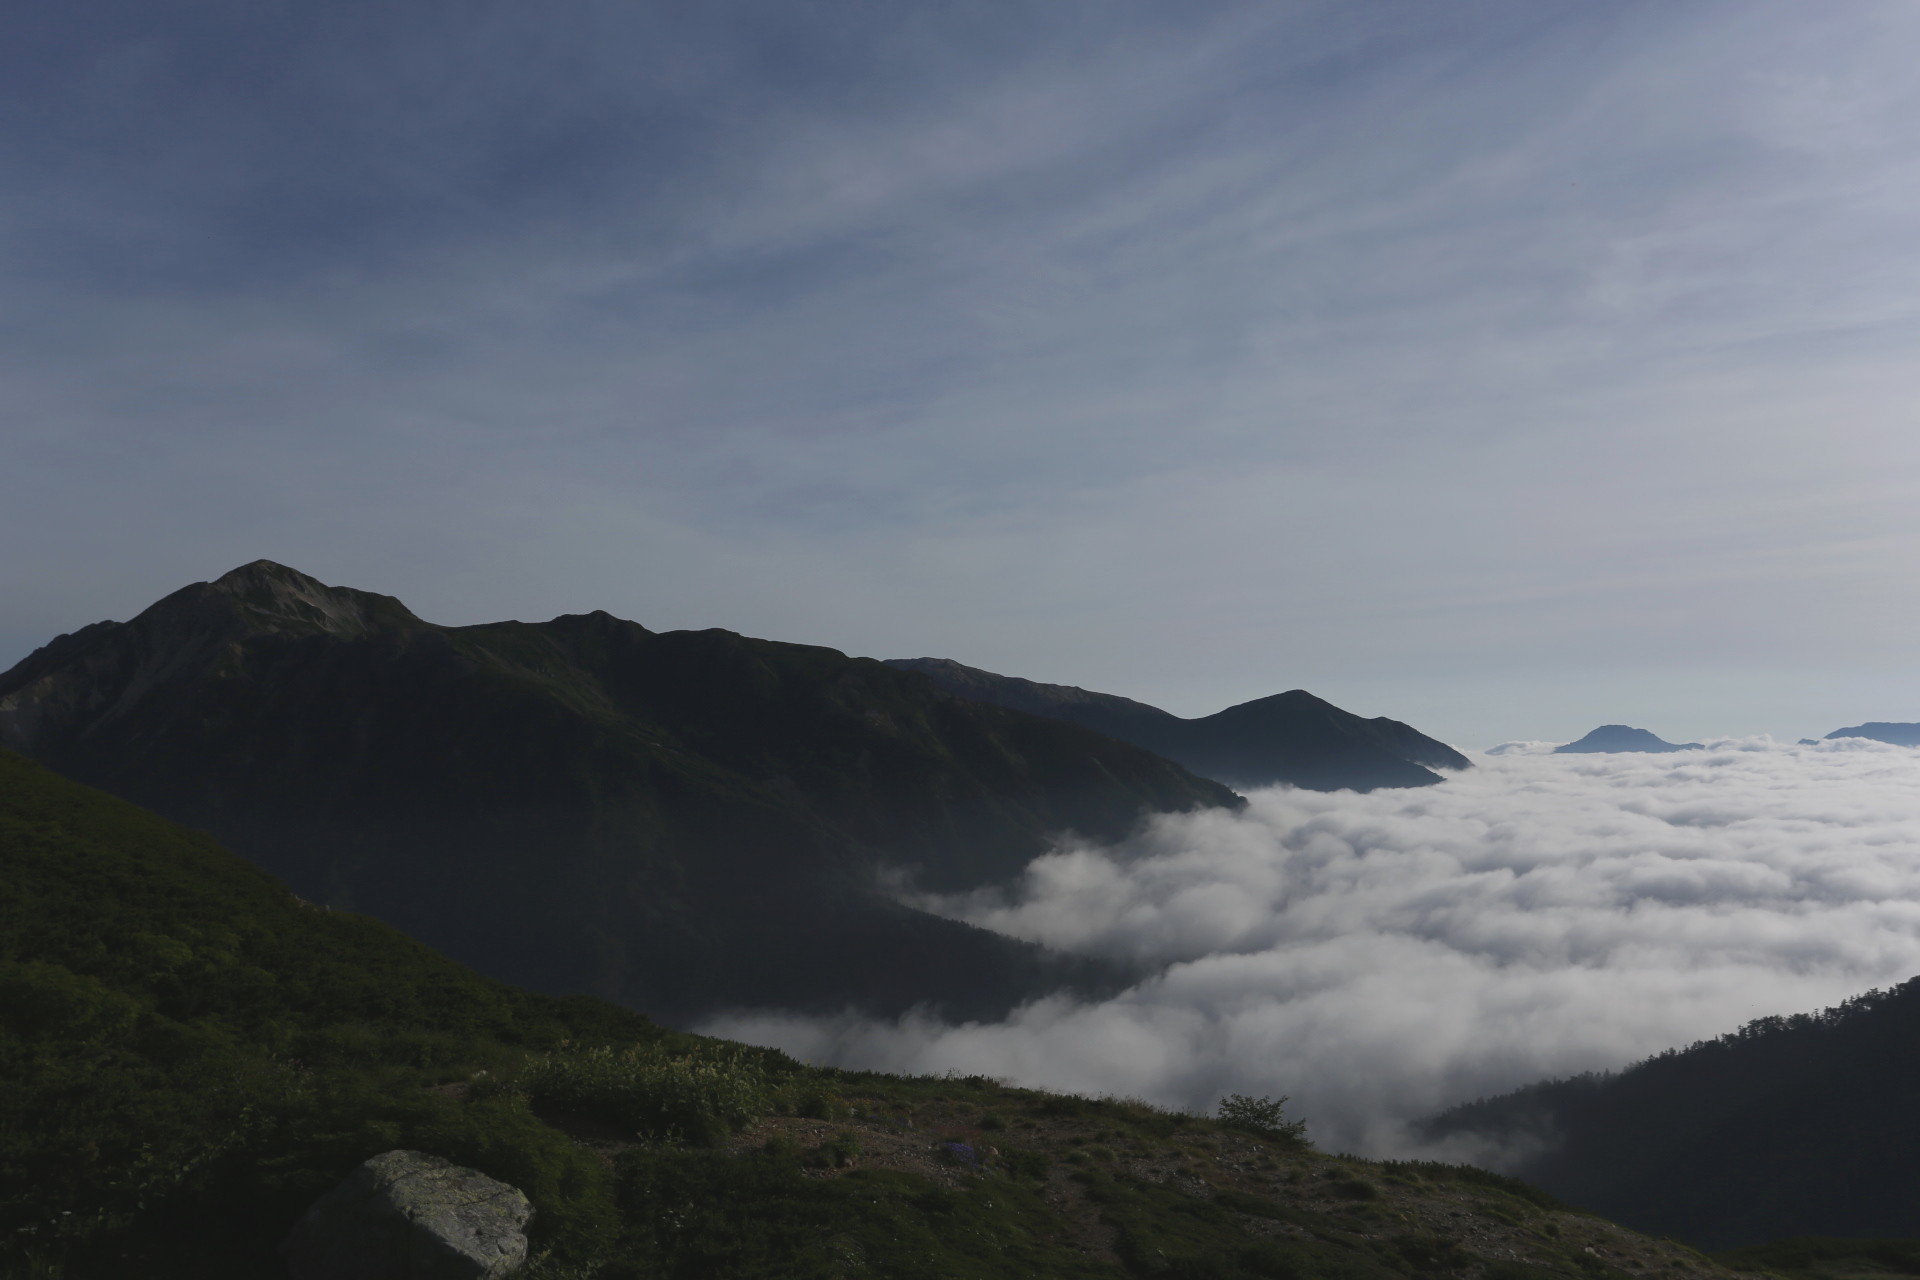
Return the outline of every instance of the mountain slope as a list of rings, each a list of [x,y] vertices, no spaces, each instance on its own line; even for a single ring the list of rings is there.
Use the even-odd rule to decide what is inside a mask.
[[[1257,787],[1283,783],[1316,790],[1425,786],[1443,780],[1429,768],[1464,769],[1471,763],[1461,754],[1405,724],[1382,717],[1364,720],[1300,689],[1234,706],[1212,715],[1190,720],[1126,698],[999,675],[938,658],[890,659],[887,665],[924,674],[952,692],[979,701],[1061,719],[1116,737],[1178,762],[1197,773],[1239,787]]]
[[[1554,753],[1611,753],[1620,752],[1661,753],[1701,749],[1701,743],[1674,744],[1664,741],[1649,731],[1622,725],[1605,725],[1597,728],[1577,741],[1556,747]]]
[[[1920,1237],[1920,1165],[1913,1161],[1920,1125],[1920,978],[1888,991],[1870,993],[1818,1014],[1764,1019],[1728,1036],[1657,1056],[1618,1074],[1549,1082],[1449,1111],[1430,1124],[1433,1136],[1472,1134],[1512,1148],[1545,1147],[1513,1170],[1565,1199],[1646,1231],[1673,1234],[1703,1247],[1743,1245],[1790,1235]]]
[[[609,1204],[593,1159],[510,1106],[461,1107],[427,1085],[576,1039],[638,1046],[679,1042],[633,1013],[594,1001],[546,999],[484,980],[376,920],[305,904],[270,877],[206,838],[0,750],[0,1275],[34,1257],[18,1274],[59,1276],[48,1264],[65,1259],[68,1275],[252,1275],[302,1207],[364,1157],[395,1145],[427,1144],[522,1184],[554,1231],[587,1230]]]
[[[761,1280],[772,1276],[936,1280],[1118,1280],[1130,1276],[1203,1276],[1229,1280],[1391,1280],[1450,1275],[1499,1280],[1729,1279],[1730,1274],[1672,1244],[1636,1237],[1501,1176],[1456,1166],[1372,1163],[1313,1152],[1265,1101],[1223,1107],[1218,1121],[1128,1102],[1042,1094],[975,1077],[909,1077],[803,1068],[777,1053],[666,1031],[597,1000],[540,998],[480,978],[373,920],[313,906],[206,838],[0,750],[0,1276],[12,1280],[254,1280],[285,1274],[273,1250],[305,1207],[366,1157],[400,1146],[444,1157],[522,1188],[533,1202],[533,1261],[522,1280]]]
[[[1104,980],[1096,967],[892,904],[875,887],[883,869],[906,868],[927,888],[959,888],[1009,877],[1065,830],[1116,839],[1148,812],[1240,803],[1232,793],[1136,748],[1066,724],[952,698],[920,677],[827,650],[706,631],[657,634],[603,614],[453,628],[423,622],[390,597],[326,586],[283,566],[259,562],[170,595],[128,623],[99,623],[48,644],[0,679],[0,741],[75,777],[207,831],[315,900],[374,914],[490,975],[552,992],[589,991],[675,1020],[734,1003],[895,1011],[928,1001],[959,1017],[984,1015],[1060,982]]]

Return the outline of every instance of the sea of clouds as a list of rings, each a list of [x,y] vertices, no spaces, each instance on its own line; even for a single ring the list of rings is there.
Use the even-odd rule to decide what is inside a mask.
[[[1408,1124],[1445,1107],[1547,1077],[1623,1066],[1656,1051],[1731,1030],[1752,1017],[1811,1010],[1920,973],[1920,751],[1854,739],[1790,746],[1763,737],[1671,754],[1552,755],[1547,744],[1510,744],[1436,787],[1360,794],[1271,789],[1252,794],[1246,811],[1165,816],[1122,846],[1062,845],[1006,887],[926,902],[941,913],[1063,950],[1145,962],[1155,975],[1107,1001],[1046,998],[997,1023],[947,1024],[921,1015],[896,1021],[742,1013],[713,1020],[704,1031],[783,1048],[808,1061],[895,1071],[980,1073],[1053,1089],[1126,1095],[1203,1111],[1228,1092],[1287,1096],[1321,1146],[1364,1153],[1489,1158],[1494,1152],[1422,1149]]]

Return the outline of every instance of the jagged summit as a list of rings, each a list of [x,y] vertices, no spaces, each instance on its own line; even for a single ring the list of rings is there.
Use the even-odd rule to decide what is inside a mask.
[[[1600,726],[1577,741],[1556,747],[1554,753],[1659,753],[1702,749],[1702,743],[1674,743],[1666,742],[1647,730],[1617,724]]]
[[[192,584],[160,600],[133,620],[135,625],[150,617],[197,615],[237,623],[247,631],[308,631],[343,636],[363,635],[375,630],[423,625],[420,619],[393,597],[341,587],[330,587],[296,569],[262,558],[231,570],[211,582]]]
[[[191,702],[182,692],[231,669],[245,646],[258,640],[324,636],[354,641],[381,634],[407,636],[432,630],[393,597],[328,585],[287,566],[263,559],[240,566],[210,582],[193,583],[165,596],[127,622],[104,621],[56,638],[0,677],[0,746],[33,752],[51,725],[105,724],[122,719],[157,697]]]

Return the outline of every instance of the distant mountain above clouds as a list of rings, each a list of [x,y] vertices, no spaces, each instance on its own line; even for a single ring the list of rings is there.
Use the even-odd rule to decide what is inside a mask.
[[[543,622],[438,627],[387,596],[325,585],[290,568],[262,560],[166,596],[130,622],[101,622],[52,641],[0,677],[0,745],[211,834],[315,901],[372,913],[487,974],[552,993],[591,992],[676,1021],[737,1005],[900,1012],[924,1001],[954,1016],[984,1017],[1063,983],[1113,981],[1108,970],[898,905],[876,887],[883,868],[910,868],[924,888],[953,890],[1009,879],[1064,831],[1117,840],[1149,813],[1243,804],[1231,791],[1137,747],[1072,724],[953,697],[922,676],[823,648],[757,640],[718,630],[659,633],[600,612]]]
[[[1869,722],[1864,724],[1840,729],[1825,736],[1827,740],[1846,738],[1863,738],[1903,746],[1920,746],[1920,723]]]
[[[1124,740],[1184,765],[1196,773],[1241,788],[1283,783],[1316,790],[1427,786],[1443,780],[1432,768],[1461,769],[1472,767],[1467,757],[1405,724],[1383,717],[1364,719],[1299,689],[1234,706],[1212,715],[1190,720],[1124,697],[1001,675],[938,658],[887,659],[888,666],[921,673],[961,697],[1064,720]]]
[[[1568,743],[1555,748],[1553,753],[1655,753],[1702,749],[1703,743],[1668,743],[1647,730],[1621,725],[1606,725],[1595,729],[1576,742]]]

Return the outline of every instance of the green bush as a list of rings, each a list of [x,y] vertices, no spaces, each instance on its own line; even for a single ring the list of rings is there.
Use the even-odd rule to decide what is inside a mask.
[[[1010,1176],[1038,1181],[1046,1181],[1051,1168],[1051,1161],[1045,1153],[1027,1148],[1006,1148],[1000,1154],[1000,1164]]]
[[[773,1108],[781,1113],[810,1119],[829,1120],[844,1118],[851,1110],[839,1096],[815,1082],[804,1081],[777,1092],[772,1101]]]
[[[840,1130],[817,1148],[816,1155],[820,1163],[826,1168],[848,1168],[856,1162],[862,1150],[858,1135],[850,1130]]]
[[[1216,1115],[1223,1126],[1263,1137],[1291,1142],[1304,1142],[1305,1121],[1288,1121],[1283,1114],[1287,1097],[1276,1098],[1229,1094],[1219,1102]]]

